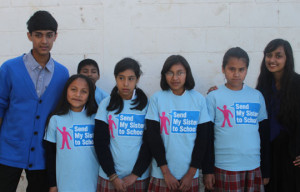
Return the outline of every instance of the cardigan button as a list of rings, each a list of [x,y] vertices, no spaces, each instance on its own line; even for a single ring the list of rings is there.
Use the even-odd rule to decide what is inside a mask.
[[[38,115],[37,114],[36,119],[39,119],[41,117]]]
[[[39,133],[36,131],[35,130],[34,135],[37,135]]]
[[[39,100],[39,103],[42,103],[42,100]]]
[[[34,165],[31,164],[30,163],[28,167],[30,168]]]
[[[31,151],[34,151],[36,149],[33,147],[32,146]]]

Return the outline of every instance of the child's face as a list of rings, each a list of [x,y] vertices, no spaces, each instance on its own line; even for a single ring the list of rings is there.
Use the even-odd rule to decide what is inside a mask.
[[[90,78],[95,85],[96,83],[96,81],[99,80],[100,76],[97,69],[94,65],[85,65],[85,66],[81,68],[80,73],[81,74],[86,76]]]
[[[128,69],[124,71],[119,73],[116,77],[116,82],[119,93],[122,98],[126,100],[130,100],[132,98],[133,92],[139,79],[136,76],[133,70],[129,69]]]
[[[89,88],[87,83],[84,79],[80,78],[78,78],[72,82],[69,86],[67,90],[67,101],[69,102],[71,110],[77,112],[83,111],[82,110],[83,108],[87,102],[89,94]]]
[[[247,67],[246,62],[242,59],[232,57],[232,58],[229,59],[227,64],[224,69],[223,67],[222,70],[222,71],[225,75],[225,77],[227,81],[226,85],[227,87],[228,88],[232,90],[241,90],[243,86],[243,82],[246,76],[247,72]]]
[[[184,87],[186,79],[186,70],[184,66],[182,64],[178,63],[178,64],[173,65],[165,75],[167,83],[172,91],[175,95],[180,95],[184,92],[185,88]]]
[[[285,65],[286,63],[286,55],[283,47],[281,46],[272,52],[268,53],[266,53],[265,58],[265,63],[266,67],[271,73],[276,74],[283,74]]]
[[[57,35],[54,31],[48,30],[36,30],[38,31],[34,31],[30,34],[28,31],[27,35],[29,40],[33,43],[33,47],[32,50],[33,52],[33,56],[37,57],[41,57],[46,56],[48,57],[51,50],[54,42],[56,39]]]

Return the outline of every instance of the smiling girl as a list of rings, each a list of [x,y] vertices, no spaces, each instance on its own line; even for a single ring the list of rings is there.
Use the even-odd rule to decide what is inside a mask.
[[[49,183],[51,187],[49,192],[66,192],[70,191],[77,192],[87,192],[96,191],[97,183],[97,178],[99,166],[95,152],[93,142],[94,120],[95,114],[97,110],[96,103],[94,97],[94,86],[92,82],[88,77],[81,75],[72,75],[66,83],[60,100],[54,112],[50,115],[50,119],[47,127],[45,136],[46,144],[47,168]]]
[[[270,136],[271,146],[271,175],[270,182],[266,189],[271,192],[291,191],[296,192],[300,192],[300,181],[299,183],[300,174],[300,104],[299,100],[300,96],[300,76],[295,71],[294,61],[292,48],[288,41],[281,39],[275,39],[269,42],[264,51],[264,56],[261,65],[261,69],[257,85],[257,89],[263,93],[266,101],[268,112],[268,116],[270,120],[270,128],[271,132]]]

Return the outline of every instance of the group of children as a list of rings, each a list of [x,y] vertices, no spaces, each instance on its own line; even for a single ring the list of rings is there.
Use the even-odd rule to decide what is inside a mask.
[[[264,185],[269,184],[270,174],[270,134],[268,118],[264,97],[258,90],[251,88],[244,84],[249,64],[248,54],[242,48],[236,47],[228,50],[224,55],[222,69],[227,82],[216,90],[209,93],[206,99],[199,93],[193,89],[195,84],[191,69],[185,58],[179,55],[173,55],[167,58],[162,68],[160,85],[162,90],[156,93],[148,100],[146,95],[137,85],[142,73],[138,62],[130,58],[124,58],[116,64],[114,72],[116,84],[109,97],[102,98],[97,111],[89,112],[90,107],[96,107],[94,101],[95,79],[91,88],[90,81],[82,75],[75,75],[70,78],[65,87],[61,101],[50,120],[45,138],[48,142],[56,142],[57,179],[57,186],[62,191],[98,191],[198,191],[199,186],[198,169],[202,169],[204,176],[204,183],[207,189],[217,191],[264,191]],[[95,80],[99,78],[99,68],[92,60],[84,60],[79,65],[78,74],[88,75],[82,70],[88,68],[97,72]],[[72,84],[78,88],[82,83],[77,80],[86,81],[83,90],[87,90],[88,94],[83,98],[80,93],[80,88],[76,89],[79,101],[72,103]],[[299,160],[295,159],[293,176],[296,181],[297,166],[299,166]],[[94,135],[93,142],[87,143],[85,135]],[[277,186],[269,191],[285,190],[287,186]],[[98,186],[96,179],[98,161],[100,164]],[[60,104],[69,105],[70,111],[61,112],[64,108]],[[296,192],[296,182],[288,186]],[[71,142],[70,148],[64,147],[64,142]],[[80,169],[86,172],[76,173]],[[274,69],[276,64],[270,64]],[[84,174],[86,181],[81,178]],[[64,133],[60,131],[64,127]],[[67,135],[71,135],[69,141]],[[69,173],[74,170],[74,174]]]
[[[300,128],[299,111],[300,77],[294,70],[294,65],[292,49],[287,41],[280,39],[274,39],[266,47],[256,90],[244,84],[249,64],[248,54],[241,48],[235,47],[228,50],[223,57],[222,71],[226,79],[225,83],[209,93],[206,98],[194,89],[195,83],[190,65],[185,58],[179,55],[170,55],[162,66],[160,84],[161,90],[154,94],[149,100],[143,90],[137,86],[142,73],[139,62],[131,58],[124,58],[115,65],[114,74],[116,84],[109,95],[95,85],[100,76],[99,68],[95,60],[85,59],[79,63],[76,75],[72,75],[65,83],[57,104],[47,119],[44,137],[44,146],[46,150],[46,163],[50,192],[137,191],[199,191],[199,169],[203,170],[205,187],[209,190],[217,191],[272,191],[300,191],[299,181],[300,175]],[[3,70],[7,70],[5,65],[0,71],[1,81],[6,81]]]

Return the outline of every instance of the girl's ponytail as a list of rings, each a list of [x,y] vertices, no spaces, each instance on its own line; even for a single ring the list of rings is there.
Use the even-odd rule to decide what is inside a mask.
[[[113,111],[117,109],[119,110],[114,114],[119,114],[123,109],[124,105],[123,100],[119,94],[118,93],[118,89],[116,85],[111,92],[111,93],[110,97],[111,96],[109,104],[106,109],[108,110],[106,111]]]
[[[142,89],[138,88],[136,88],[136,97],[133,101],[132,105],[136,106],[131,108],[131,109],[142,110],[145,108],[148,102],[147,96],[146,95],[143,91]]]

